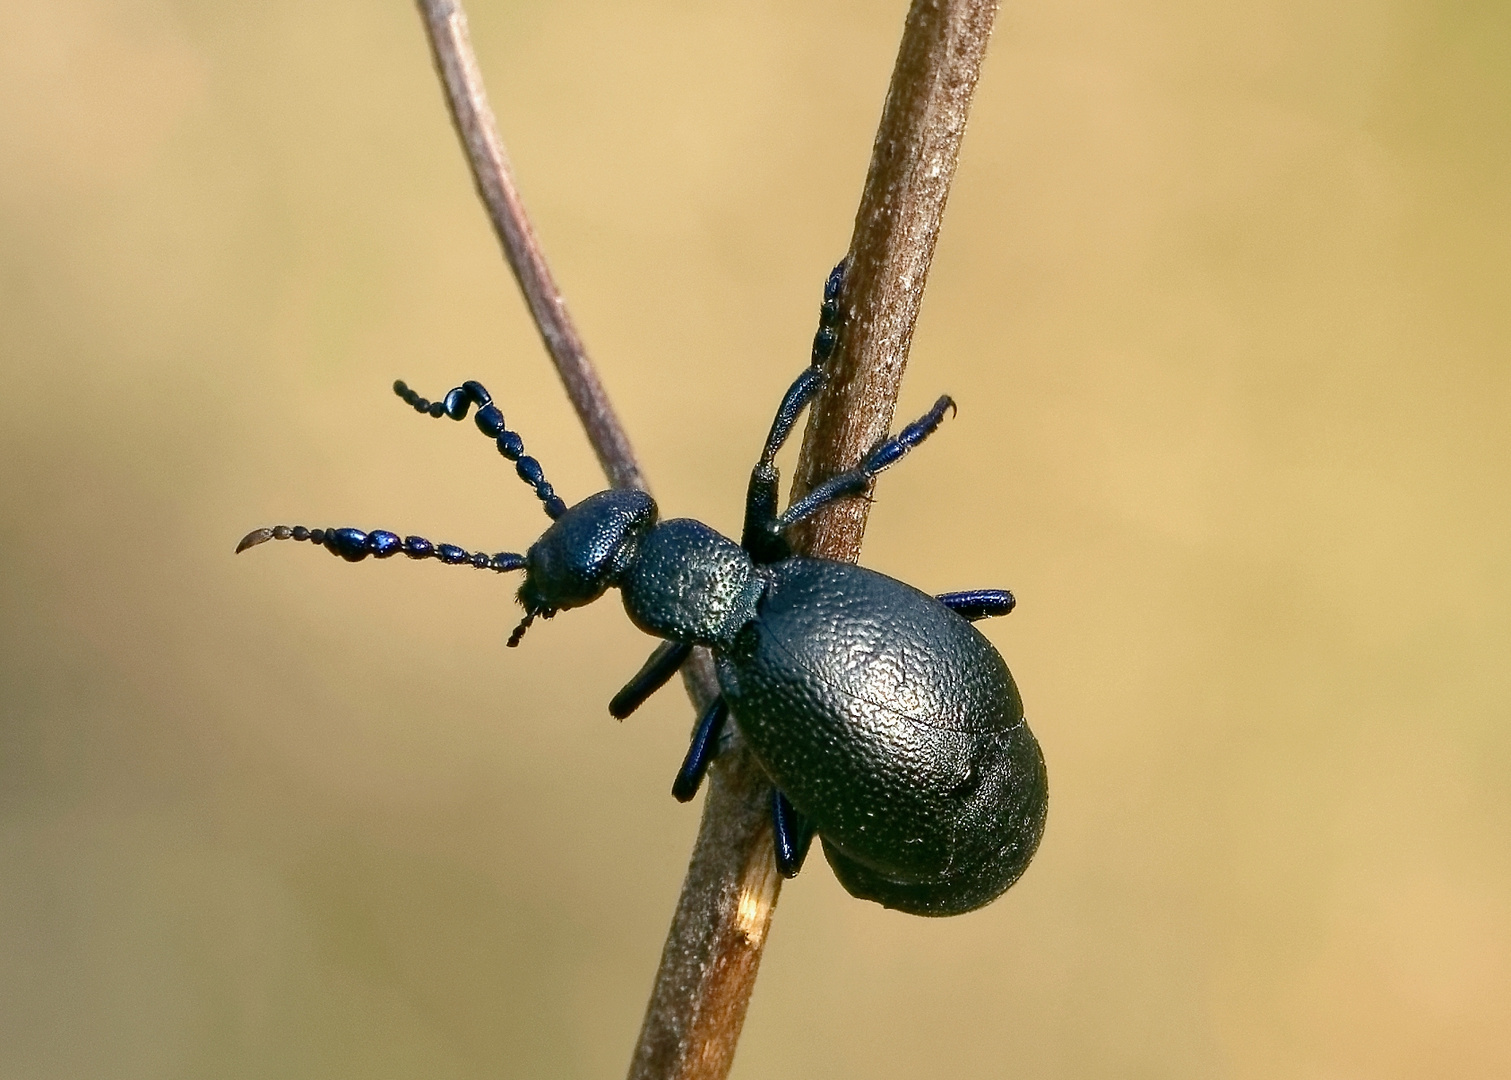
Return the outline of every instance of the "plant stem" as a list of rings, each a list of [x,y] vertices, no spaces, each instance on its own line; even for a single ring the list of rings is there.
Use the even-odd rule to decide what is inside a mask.
[[[888,433],[972,99],[997,9],[997,0],[914,0],[908,13],[855,222],[848,258],[843,339],[825,391],[813,405],[794,481],[793,497],[799,497],[816,483],[854,465]],[[806,553],[854,562],[858,556],[870,503],[866,498],[842,500],[812,518],[798,546]]]
[[[888,432],[972,96],[996,11],[996,0],[914,0],[908,14],[852,237],[845,293],[845,331],[825,391],[812,408],[794,483],[794,496],[855,463]],[[730,1068],[781,883],[772,855],[768,805],[770,782],[738,739],[711,770],[700,829],[630,1068],[630,1080],[723,1080]],[[459,0],[417,0],[450,108],[482,201],[558,372],[611,485],[649,489],[576,331],[522,206],[484,89]],[[795,540],[803,553],[850,561],[858,558],[869,501],[851,498],[814,517]],[[701,648],[682,670],[690,695],[700,707],[719,691],[710,658]]]
[[[996,0],[916,0],[909,11],[852,236],[844,299],[845,321],[840,352],[832,359],[827,389],[812,407],[794,482],[794,498],[822,479],[856,464],[888,432],[972,97],[996,11]],[[630,1080],[722,1080],[729,1073],[781,882],[774,869],[768,813],[769,783],[743,744],[723,754],[712,772],[700,830],[629,1072]],[[869,503],[867,499],[848,499],[817,515],[796,540],[801,552],[854,562],[859,554]]]

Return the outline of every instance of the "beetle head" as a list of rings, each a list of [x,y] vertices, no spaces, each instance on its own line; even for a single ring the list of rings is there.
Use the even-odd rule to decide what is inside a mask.
[[[611,490],[597,493],[565,511],[529,549],[525,558],[527,577],[517,596],[526,610],[525,620],[508,642],[514,645],[537,614],[548,618],[557,611],[588,604],[618,582],[619,577],[634,558],[640,541],[657,521],[657,507],[649,494],[636,490]]]

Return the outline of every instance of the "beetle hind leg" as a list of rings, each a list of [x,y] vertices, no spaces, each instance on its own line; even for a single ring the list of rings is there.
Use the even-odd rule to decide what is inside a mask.
[[[939,602],[968,621],[974,622],[982,619],[1007,615],[1015,608],[1016,600],[1012,593],[1006,590],[980,589],[941,594],[936,597]]]
[[[833,269],[826,281],[818,328],[813,341],[810,364],[791,385],[778,408],[760,458],[752,472],[747,494],[742,546],[758,564],[776,562],[791,556],[790,549],[775,527],[778,505],[778,473],[773,460],[791,434],[802,412],[825,386],[828,364],[838,346],[843,320],[840,301],[848,261],[842,260]]]
[[[815,826],[794,808],[780,789],[773,787],[771,805],[775,861],[779,872],[783,877],[792,878],[799,873],[811,845],[815,832]]]

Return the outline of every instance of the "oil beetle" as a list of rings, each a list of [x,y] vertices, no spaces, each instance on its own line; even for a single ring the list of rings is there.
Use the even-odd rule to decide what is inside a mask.
[[[789,878],[798,872],[815,832],[839,881],[851,894],[917,915],[951,915],[983,906],[1004,892],[1022,873],[1041,839],[1047,807],[1047,778],[1041,750],[1025,721],[1020,696],[1004,660],[971,622],[1011,612],[1015,601],[1007,590],[978,590],[933,596],[854,564],[792,555],[784,531],[836,499],[865,494],[875,476],[932,434],[955,404],[943,396],[927,414],[875,447],[859,465],[824,482],[779,514],[775,458],[805,407],[820,390],[841,329],[842,262],[828,277],[810,364],[786,392],[750,481],[740,545],[691,518],[661,521],[651,495],[637,490],[605,490],[567,508],[480,383],[467,382],[431,403],[398,381],[394,391],[418,412],[461,421],[476,404],[475,423],[533,489],[553,523],[526,553],[485,554],[389,532],[280,526],[255,530],[240,542],[238,552],[271,539],[309,540],[350,561],[399,554],[502,572],[526,571],[518,596],[526,614],[507,642],[515,647],[534,619],[592,602],[616,586],[633,623],[664,641],[610,704],[611,714],[624,719],[674,675],[697,644],[712,649],[722,693],[700,717],[672,791],[683,802],[696,794],[731,716],[774,784],[771,806],[777,866]]]

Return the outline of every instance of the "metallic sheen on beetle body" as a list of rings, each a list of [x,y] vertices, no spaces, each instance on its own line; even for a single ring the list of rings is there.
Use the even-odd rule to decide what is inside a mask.
[[[792,554],[784,531],[837,499],[865,494],[876,476],[932,434],[955,403],[943,396],[928,413],[873,449],[858,466],[829,479],[778,514],[776,454],[826,380],[825,368],[839,341],[844,263],[828,276],[811,362],[785,394],[749,486],[740,544],[691,519],[661,520],[650,494],[632,490],[605,490],[567,508],[481,384],[468,381],[433,403],[398,382],[394,391],[419,412],[461,421],[476,404],[475,422],[533,489],[553,524],[526,552],[489,555],[394,532],[278,526],[253,531],[237,552],[271,539],[309,540],[350,561],[399,554],[502,572],[525,570],[518,596],[526,615],[507,643],[516,646],[533,620],[588,603],[617,587],[632,623],[664,641],[609,705],[612,715],[625,718],[675,674],[696,644],[709,647],[715,658],[721,693],[700,717],[672,791],[678,800],[692,799],[717,752],[724,724],[731,717],[773,783],[771,807],[777,868],[786,876],[796,875],[816,834],[839,881],[853,895],[918,915],[951,915],[975,909],[1000,896],[1024,871],[1042,836],[1047,808],[1046,768],[1007,664],[971,622],[1011,612],[1015,599],[1006,590],[984,589],[934,596],[860,566]]]

